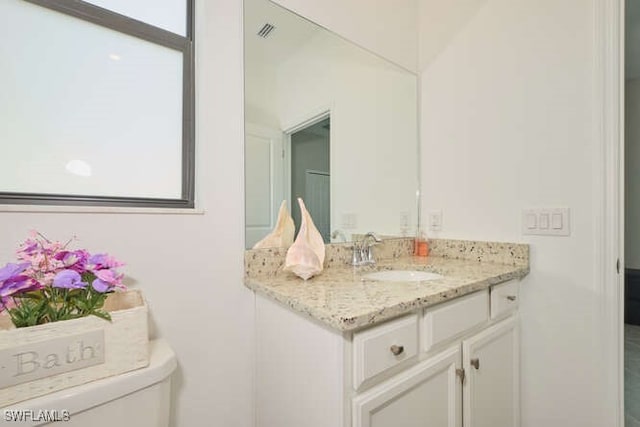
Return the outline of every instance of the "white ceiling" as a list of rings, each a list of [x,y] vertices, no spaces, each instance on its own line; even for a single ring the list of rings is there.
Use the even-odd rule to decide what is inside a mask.
[[[625,63],[625,67],[626,79],[631,79],[640,77],[640,0],[626,0],[626,20]]]
[[[246,0],[244,25],[245,39],[245,57],[256,58],[268,58],[270,62],[277,62],[285,59],[302,46],[317,33],[323,29],[315,24],[267,0]],[[261,38],[257,34],[266,22],[275,26],[267,38]]]

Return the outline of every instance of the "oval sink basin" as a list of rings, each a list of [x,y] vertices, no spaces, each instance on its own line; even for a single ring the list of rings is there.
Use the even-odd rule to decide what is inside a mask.
[[[406,270],[387,270],[367,274],[363,276],[363,279],[380,281],[424,281],[440,279],[444,277],[440,274],[422,271]]]

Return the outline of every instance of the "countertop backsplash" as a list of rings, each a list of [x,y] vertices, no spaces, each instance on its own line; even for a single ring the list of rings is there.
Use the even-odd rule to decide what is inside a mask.
[[[518,267],[529,267],[529,245],[516,243],[442,239],[429,239],[430,250],[429,257],[434,257],[482,262],[503,264]],[[253,249],[245,251],[245,277],[263,277],[273,275],[283,269],[287,248],[268,248],[266,249]],[[379,261],[410,256],[413,254],[413,238],[385,238],[382,242],[374,246],[375,259]],[[327,244],[324,268],[349,266],[351,264],[353,242]]]

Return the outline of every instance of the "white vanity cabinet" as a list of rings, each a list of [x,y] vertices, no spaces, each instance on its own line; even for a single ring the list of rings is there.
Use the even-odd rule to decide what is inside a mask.
[[[461,351],[457,345],[426,360],[372,389],[362,393],[353,398],[352,427],[422,427],[428,422],[428,426],[457,427],[461,426],[462,416],[462,399],[461,384],[457,372],[460,372],[461,362]]]
[[[519,427],[519,353],[517,307],[518,281],[511,281],[353,332],[340,332],[312,319],[302,317],[287,307],[257,294],[256,309],[257,358],[256,363],[256,427],[449,427]]]
[[[463,368],[466,374],[463,389],[463,427],[494,427],[498,426],[513,427],[519,426],[519,346],[517,318],[512,316],[462,341]]]

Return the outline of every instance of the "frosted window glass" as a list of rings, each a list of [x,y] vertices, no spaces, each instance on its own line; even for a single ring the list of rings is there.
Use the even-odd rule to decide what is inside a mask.
[[[182,174],[182,87],[183,53],[150,43],[18,0],[1,0],[0,5],[0,128],[0,192],[12,192],[153,198],[180,198]]]
[[[187,0],[84,0],[89,3],[158,27],[185,36],[186,32]]]

